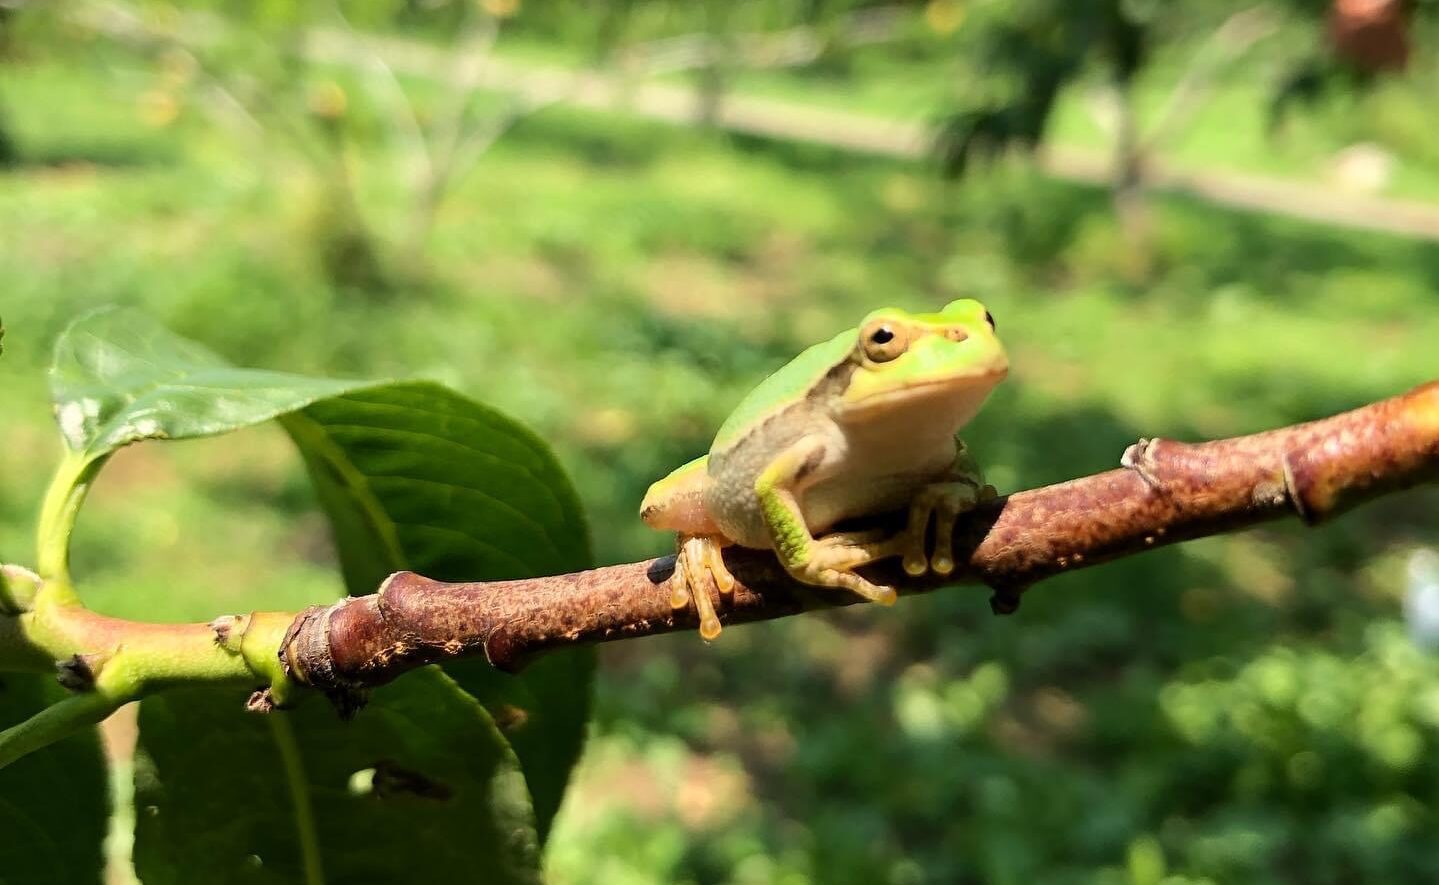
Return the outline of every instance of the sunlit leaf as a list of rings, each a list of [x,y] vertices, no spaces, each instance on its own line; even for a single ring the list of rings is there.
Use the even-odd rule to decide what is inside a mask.
[[[322,400],[283,421],[305,456],[321,500],[333,524],[350,592],[369,593],[390,571],[411,569],[440,580],[495,580],[572,571],[589,566],[588,535],[576,496],[556,460],[538,438],[498,413],[433,383],[400,383]],[[546,833],[582,744],[594,658],[591,649],[577,649],[546,656],[515,677],[499,673],[482,661],[453,666],[454,676],[491,709],[520,758],[533,792],[540,836]]]
[[[53,376],[57,415],[69,446],[92,459],[141,439],[174,439],[214,434],[278,418],[296,442],[310,471],[320,503],[331,520],[348,589],[354,595],[370,593],[394,570],[411,569],[441,580],[490,580],[572,571],[590,565],[588,535],[574,490],[544,442],[505,416],[433,383],[333,381],[232,367],[208,349],[168,332],[140,313],[106,309],[74,323],[58,344]],[[539,833],[546,834],[582,745],[594,664],[593,651],[578,649],[546,657],[515,678],[482,664],[455,669],[463,687],[490,707],[519,756],[534,796]]]
[[[51,370],[52,396],[56,418],[68,448],[94,459],[122,446],[145,439],[181,439],[219,434],[260,423],[312,403],[320,398],[364,386],[369,382],[333,380],[234,367],[203,346],[173,334],[143,314],[128,309],[108,308],[87,314],[72,324],[58,340]]]

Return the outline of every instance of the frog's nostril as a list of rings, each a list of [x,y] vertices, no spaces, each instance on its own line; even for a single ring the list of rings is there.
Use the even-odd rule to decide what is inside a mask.
[[[963,328],[957,327],[949,327],[946,331],[946,337],[955,342],[961,342],[965,340],[969,337],[967,333]]]

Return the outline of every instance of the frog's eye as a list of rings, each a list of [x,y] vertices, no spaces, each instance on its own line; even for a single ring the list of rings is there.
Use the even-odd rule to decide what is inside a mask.
[[[985,312],[985,319],[992,331],[996,331],[996,324],[994,319],[992,313],[987,310]]]
[[[907,342],[904,330],[884,321],[877,321],[869,326],[862,332],[861,341],[865,356],[872,362],[880,363],[893,360],[904,352]]]

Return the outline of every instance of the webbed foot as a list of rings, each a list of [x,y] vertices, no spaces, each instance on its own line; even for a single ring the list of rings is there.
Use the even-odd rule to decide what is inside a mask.
[[[834,533],[815,540],[811,546],[808,561],[789,570],[797,579],[808,584],[847,589],[868,600],[883,605],[892,605],[897,599],[895,588],[875,584],[857,574],[852,570],[878,560],[898,555],[900,548],[896,545],[899,539],[885,531],[871,531]]]

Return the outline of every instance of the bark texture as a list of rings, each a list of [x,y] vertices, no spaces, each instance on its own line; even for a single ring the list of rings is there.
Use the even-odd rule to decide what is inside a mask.
[[[1025,589],[1046,577],[1187,539],[1219,533],[1290,515],[1315,524],[1387,492],[1439,479],[1439,380],[1399,396],[1321,420],[1242,437],[1195,444],[1145,439],[1127,449],[1117,469],[992,500],[961,518],[955,529],[956,574],[908,578],[893,560],[865,571],[908,595],[971,582],[989,586],[996,613],[1013,612]],[[417,666],[460,656],[484,655],[495,667],[513,672],[538,653],[572,644],[608,641],[698,627],[692,607],[677,611],[670,608],[671,557],[562,575],[500,582],[441,583],[407,571],[393,575],[373,594],[306,610],[295,617],[279,655],[294,679],[326,692],[344,709],[362,701],[365,688],[384,683]],[[851,594],[806,586],[788,577],[770,552],[728,548],[725,559],[738,581],[731,598],[716,599],[724,624],[784,617],[810,609],[858,602]],[[900,515],[876,519],[877,525],[901,526]]]

